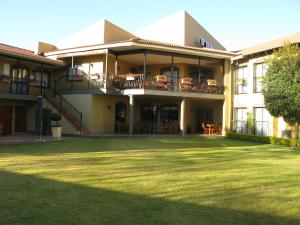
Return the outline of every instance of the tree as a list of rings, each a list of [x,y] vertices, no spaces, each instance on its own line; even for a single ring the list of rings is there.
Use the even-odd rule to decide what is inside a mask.
[[[284,120],[291,125],[296,125],[297,131],[297,139],[299,139],[300,110],[300,48],[296,45],[289,44],[287,43],[281,48],[277,51],[269,58],[268,63],[269,68],[266,75],[264,82],[263,94],[264,96],[265,106],[272,116],[277,117],[283,117]]]

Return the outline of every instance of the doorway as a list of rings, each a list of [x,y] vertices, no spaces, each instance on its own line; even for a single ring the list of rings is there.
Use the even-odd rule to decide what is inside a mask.
[[[0,106],[0,123],[3,131],[3,135],[8,135],[12,133],[12,106]]]

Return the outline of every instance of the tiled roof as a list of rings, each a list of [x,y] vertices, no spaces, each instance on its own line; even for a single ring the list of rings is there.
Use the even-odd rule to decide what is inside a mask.
[[[247,55],[255,54],[267,51],[276,49],[281,47],[287,42],[294,44],[295,43],[300,43],[300,34],[299,32],[295,33],[295,34],[277,39],[260,44],[247,48],[241,50],[236,53],[246,56]]]
[[[59,64],[63,65],[64,64],[60,61],[44,57],[45,56],[36,55],[33,51],[17,47],[0,43],[0,53],[3,53],[8,55],[12,55],[17,57],[26,58],[42,62],[54,64]]]
[[[194,51],[208,53],[215,54],[219,54],[227,56],[236,56],[237,54],[232,52],[214,49],[202,47],[197,47],[185,46],[168,43],[160,42],[138,38],[133,38],[135,39],[131,39],[122,41],[111,42],[102,44],[91,45],[85,46],[81,46],[70,48],[60,49],[47,52],[45,53],[53,53],[62,51],[66,51],[73,50],[73,52],[85,48],[91,48],[95,49],[97,47],[101,48],[102,47],[106,48],[104,47],[107,45],[112,45],[126,43],[130,42],[139,44],[152,45],[152,46],[176,48],[178,49]]]
[[[7,52],[12,52],[20,54],[33,56],[34,54],[34,52],[33,51],[21,48],[8,45],[0,43],[0,50],[9,51]]]
[[[223,54],[231,56],[235,56],[236,54],[232,52],[220,50],[214,49],[213,48],[197,47],[185,46],[168,43],[155,41],[142,39],[138,38],[137,39],[133,39],[132,41],[137,43],[154,45],[161,46],[171,47],[178,48],[195,51],[212,53],[219,54]]]

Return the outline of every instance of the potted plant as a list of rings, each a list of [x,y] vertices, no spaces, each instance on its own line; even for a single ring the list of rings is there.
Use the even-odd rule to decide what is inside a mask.
[[[59,120],[60,122],[62,118],[60,114],[56,113],[52,113],[51,116],[51,121],[54,121],[54,124],[52,124],[52,133],[53,137],[57,138],[61,138],[62,128],[63,127],[59,124]]]

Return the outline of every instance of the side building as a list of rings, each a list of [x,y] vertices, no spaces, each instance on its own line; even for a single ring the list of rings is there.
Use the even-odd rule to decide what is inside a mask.
[[[266,62],[267,58],[271,56],[273,52],[277,50],[285,44],[285,43],[300,44],[300,33],[296,33],[296,34],[274,40],[247,48],[237,52],[239,55],[232,58],[233,74],[233,89],[234,91],[233,96],[232,113],[233,111],[232,129],[238,132],[247,133],[252,132],[257,135],[266,135],[278,137],[296,137],[296,128],[288,125],[284,122],[283,118],[273,118],[265,108],[264,99],[262,94],[263,82],[268,69]],[[253,129],[252,128],[247,121],[251,116],[255,122]]]

